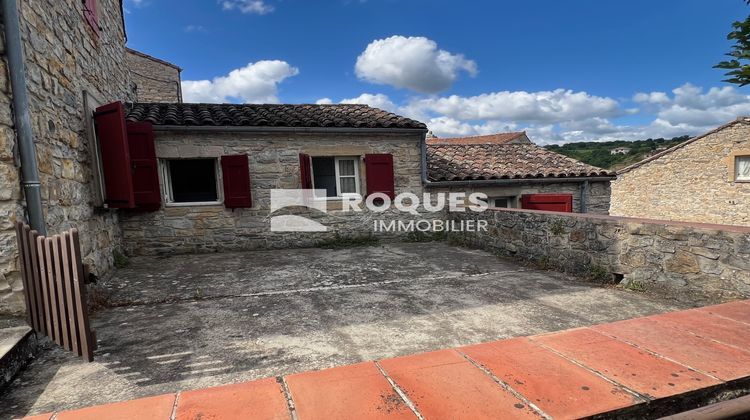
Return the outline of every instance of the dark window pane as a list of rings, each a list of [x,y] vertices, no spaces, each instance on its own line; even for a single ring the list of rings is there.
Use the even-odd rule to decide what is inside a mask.
[[[495,207],[502,208],[508,208],[509,206],[509,202],[508,198],[495,198]]]
[[[186,159],[184,160],[175,160],[169,161],[169,166],[173,197],[173,202],[207,202],[218,201],[216,182],[215,159]]]
[[[336,190],[335,161],[333,157],[312,157],[313,177],[314,189],[325,189],[327,197],[337,197]]]

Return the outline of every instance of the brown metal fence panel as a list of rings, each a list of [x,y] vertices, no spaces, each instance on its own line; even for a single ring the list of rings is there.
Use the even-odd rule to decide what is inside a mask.
[[[41,236],[22,222],[18,222],[16,228],[20,257],[28,324],[37,332],[46,335],[62,347],[89,361],[93,361],[93,354],[96,344],[95,333],[91,330],[88,312],[82,260],[78,231],[74,228],[65,233],[48,237]]]

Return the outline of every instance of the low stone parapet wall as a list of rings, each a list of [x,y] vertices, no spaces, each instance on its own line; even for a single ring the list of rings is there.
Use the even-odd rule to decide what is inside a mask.
[[[687,299],[704,298],[711,300],[750,296],[750,227],[691,223],[594,215],[506,209],[495,209],[480,213],[453,213],[452,218],[459,219],[487,220],[487,232],[451,232],[449,238],[468,245],[490,250],[505,256],[514,256],[546,266],[604,281],[615,281],[633,290],[662,290],[677,298]]]

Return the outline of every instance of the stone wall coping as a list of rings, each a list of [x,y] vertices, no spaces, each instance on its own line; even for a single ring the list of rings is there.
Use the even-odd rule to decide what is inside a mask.
[[[575,213],[521,209],[497,208],[490,208],[489,211],[527,213],[532,214],[544,214],[565,217],[569,217],[602,220],[618,223],[637,223],[672,226],[690,228],[701,230],[709,230],[730,232],[743,233],[750,233],[750,226],[728,225],[704,223],[687,222],[681,221],[652,219],[614,216],[586,213]]]

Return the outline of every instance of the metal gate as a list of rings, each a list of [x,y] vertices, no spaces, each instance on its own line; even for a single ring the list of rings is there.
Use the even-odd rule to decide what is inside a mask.
[[[96,347],[96,337],[90,326],[86,296],[86,291],[78,231],[75,228],[61,234],[46,237],[40,235],[23,222],[18,222],[16,226],[28,323],[38,333],[46,335],[62,347],[82,357],[88,362],[93,361],[93,352]]]

